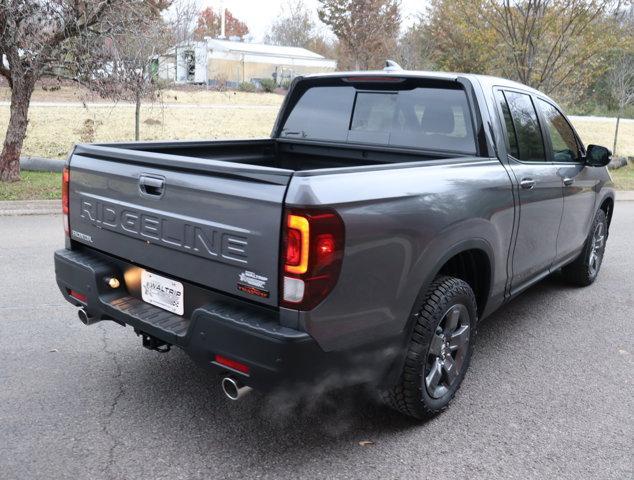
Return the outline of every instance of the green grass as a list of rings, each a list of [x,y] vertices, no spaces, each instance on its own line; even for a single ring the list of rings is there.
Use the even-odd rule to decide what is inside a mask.
[[[634,164],[630,163],[628,165],[616,170],[613,170],[610,172],[616,188],[620,190],[634,190]]]
[[[24,171],[21,174],[21,181],[12,183],[0,182],[0,201],[13,200],[40,200],[57,199],[61,198],[61,173],[34,172]]]

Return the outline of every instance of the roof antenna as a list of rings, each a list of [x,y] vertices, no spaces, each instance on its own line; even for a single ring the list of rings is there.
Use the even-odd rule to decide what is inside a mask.
[[[392,60],[388,59],[385,63],[385,68],[384,66],[383,71],[390,72],[388,71],[393,71],[402,70],[402,67],[396,62]]]

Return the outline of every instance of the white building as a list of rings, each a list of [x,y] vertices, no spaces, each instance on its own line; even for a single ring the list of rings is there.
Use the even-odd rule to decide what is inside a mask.
[[[218,81],[223,81],[232,85],[274,77],[279,85],[299,75],[320,72],[335,71],[337,61],[327,59],[316,53],[303,48],[268,45],[206,38],[205,40],[180,44],[159,58],[158,74],[161,79],[173,81],[177,83],[199,83],[212,84]]]

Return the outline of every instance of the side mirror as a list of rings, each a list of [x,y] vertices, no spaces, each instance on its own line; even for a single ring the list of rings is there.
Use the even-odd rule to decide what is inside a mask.
[[[612,152],[605,147],[596,145],[589,145],[586,152],[585,162],[587,166],[596,167],[600,167],[607,166],[610,162],[612,158]]]

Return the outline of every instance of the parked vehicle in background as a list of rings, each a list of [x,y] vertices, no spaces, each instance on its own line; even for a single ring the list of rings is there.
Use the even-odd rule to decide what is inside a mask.
[[[536,90],[504,79],[473,75],[405,71],[392,68],[388,71],[339,73],[302,77],[293,82],[269,139],[254,140],[77,145],[64,172],[64,212],[67,247],[54,253],[57,282],[64,297],[78,308],[84,324],[108,320],[133,327],[147,348],[164,351],[176,344],[203,365],[222,372],[224,393],[236,400],[252,387],[265,390],[288,385],[327,382],[375,384],[390,405],[411,417],[426,418],[443,410],[454,396],[469,365],[479,322],[531,285],[560,268],[567,279],[580,286],[591,285],[601,266],[614,205],[614,192],[606,167],[611,155],[605,147],[584,146],[556,102]]]

